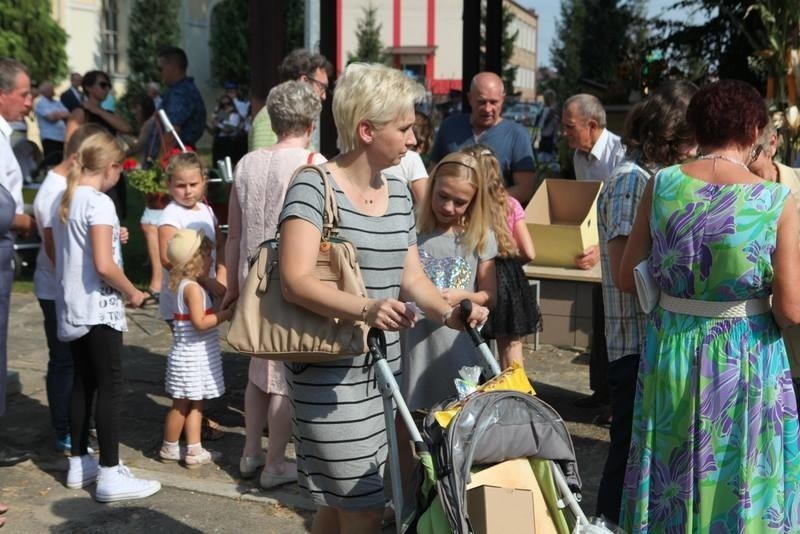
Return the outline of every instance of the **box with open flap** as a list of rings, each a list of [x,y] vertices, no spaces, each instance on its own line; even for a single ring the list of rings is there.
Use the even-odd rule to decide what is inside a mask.
[[[537,265],[575,268],[575,258],[590,246],[598,244],[597,217],[597,202],[603,183],[598,181],[580,181],[560,179],[545,179],[525,209],[525,220],[535,246],[536,256],[532,263]]]
[[[543,495],[528,459],[514,459],[506,461],[472,474],[470,482],[467,486],[467,509],[472,526],[476,534],[556,534],[557,530],[549,512]]]

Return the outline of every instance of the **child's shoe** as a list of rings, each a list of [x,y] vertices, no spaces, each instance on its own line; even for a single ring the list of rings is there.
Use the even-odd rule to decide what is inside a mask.
[[[184,459],[182,453],[181,455],[181,450],[177,443],[173,444],[162,443],[162,445],[159,451],[159,457],[162,462],[178,462]]]
[[[161,490],[161,484],[157,481],[136,478],[121,461],[117,466],[109,467],[100,467],[95,495],[95,499],[99,502],[110,502],[145,498]]]
[[[222,458],[222,453],[215,451],[210,451],[202,447],[194,448],[189,447],[187,451],[184,461],[185,466],[190,469],[196,468],[200,466],[217,462]]]
[[[95,482],[98,477],[98,463],[92,455],[86,455],[69,457],[69,468],[66,485],[71,489],[79,489],[90,485]]]
[[[242,456],[240,459],[239,468],[241,477],[245,479],[253,478],[260,467],[264,466],[266,461],[266,455],[262,450],[259,455],[251,456]]]

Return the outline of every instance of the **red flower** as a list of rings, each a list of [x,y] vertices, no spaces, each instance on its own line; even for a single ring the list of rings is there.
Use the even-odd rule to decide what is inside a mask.
[[[122,162],[122,166],[123,170],[128,171],[135,169],[138,167],[138,163],[136,159],[134,158],[127,158]]]
[[[176,147],[177,148],[173,148],[169,151],[161,158],[160,163],[162,169],[166,169],[169,163],[170,159],[174,156],[183,152],[181,149]],[[192,147],[187,145],[185,150],[188,152],[194,152],[194,149]]]

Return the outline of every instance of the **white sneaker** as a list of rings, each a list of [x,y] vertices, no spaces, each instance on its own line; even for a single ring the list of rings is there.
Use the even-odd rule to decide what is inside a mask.
[[[96,459],[92,456],[88,454],[86,455],[69,457],[69,468],[66,485],[71,489],[79,489],[90,485],[94,483],[98,476],[98,464]]]
[[[95,495],[95,499],[99,502],[109,502],[145,498],[159,491],[161,487],[161,482],[136,478],[121,461],[117,466],[109,467],[100,467]]]

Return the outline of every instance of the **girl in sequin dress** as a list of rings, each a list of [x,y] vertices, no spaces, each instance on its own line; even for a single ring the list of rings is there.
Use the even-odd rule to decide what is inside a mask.
[[[496,239],[489,222],[490,204],[486,180],[493,158],[484,147],[472,146],[451,154],[442,159],[431,174],[428,192],[417,213],[417,241],[424,270],[449,303],[454,306],[464,299],[489,307],[494,304],[496,288],[494,258],[497,252]],[[427,409],[437,402],[456,393],[453,381],[461,367],[480,364],[474,347],[466,334],[442,326],[440,318],[419,320],[412,329],[401,332],[403,359],[403,394],[411,410]]]

